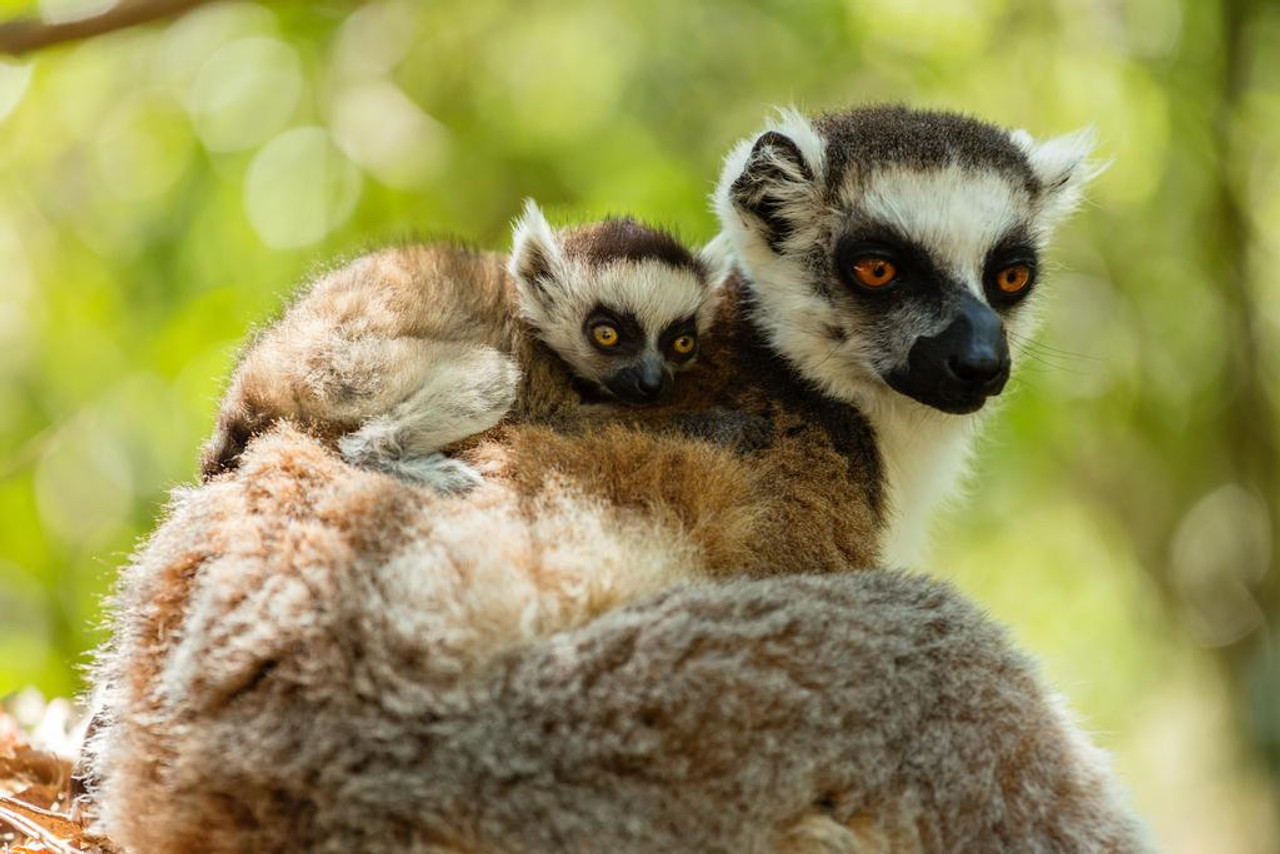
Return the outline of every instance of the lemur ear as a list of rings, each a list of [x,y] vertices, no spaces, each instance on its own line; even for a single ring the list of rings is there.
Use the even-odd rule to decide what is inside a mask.
[[[783,242],[793,230],[787,209],[787,201],[794,196],[798,185],[807,185],[814,178],[796,142],[775,129],[764,133],[756,139],[743,170],[730,187],[731,198],[737,208],[756,217],[768,230],[771,245]]]
[[[527,199],[522,214],[515,224],[513,231],[513,247],[509,265],[509,270],[522,294],[529,297],[541,298],[556,280],[562,259],[560,248],[554,232],[537,203],[532,199]]]
[[[764,226],[768,243],[776,251],[794,230],[800,208],[812,201],[815,185],[822,174],[823,142],[807,118],[792,110],[781,110],[773,127],[736,149],[726,164],[727,201],[739,212],[755,218]]]
[[[1105,170],[1107,163],[1100,164],[1090,159],[1097,147],[1097,131],[1092,126],[1038,143],[1026,130],[1013,131],[1010,136],[1025,154],[1042,188],[1044,214],[1051,223],[1071,212],[1083,198],[1085,188],[1092,179]]]

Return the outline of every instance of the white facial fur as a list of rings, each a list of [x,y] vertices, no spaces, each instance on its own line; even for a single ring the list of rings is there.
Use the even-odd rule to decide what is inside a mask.
[[[982,265],[987,253],[1007,231],[1032,216],[1025,194],[1017,193],[1008,179],[993,173],[974,170],[946,169],[924,172],[901,167],[887,167],[861,179],[855,175],[849,175],[840,192],[844,207],[860,206],[870,218],[892,225],[917,240],[976,296],[983,300]]]
[[[553,230],[536,204],[530,199],[515,227],[510,269],[519,290],[521,312],[537,335],[583,378],[598,382],[610,361],[592,346],[584,331],[584,320],[599,306],[634,317],[644,331],[646,352],[657,352],[659,336],[674,323],[693,316],[698,333],[706,330],[714,310],[713,292],[704,275],[686,266],[677,266],[655,258],[607,260],[576,258],[565,250],[563,237]]]
[[[984,303],[983,273],[988,253],[1010,231],[1020,227],[1032,245],[1042,248],[1057,223],[1079,203],[1085,183],[1098,172],[1085,162],[1094,145],[1088,130],[1038,144],[1020,130],[1008,138],[1024,154],[1041,189],[1037,196],[1007,172],[954,163],[878,163],[869,168],[848,168],[835,187],[829,185],[829,155],[818,127],[789,109],[761,134],[739,143],[728,157],[713,201],[728,243],[747,278],[757,306],[756,321],[774,347],[807,380],[826,395],[857,405],[871,419],[886,466],[894,522],[885,548],[889,562],[908,565],[921,555],[931,512],[960,479],[983,413],[964,416],[946,415],[892,389],[883,377],[904,362],[915,339],[935,333],[938,315],[922,309],[873,316],[832,274],[833,245],[854,217],[885,224],[924,248],[940,272]],[[776,151],[768,145],[755,155],[765,157],[765,180],[745,184],[750,201],[768,196],[775,216],[787,222],[782,234],[737,201],[745,190],[740,181],[760,137],[772,131],[786,138]],[[1015,334],[1028,335],[1034,327],[1033,294],[1002,317]],[[798,166],[787,139],[804,160]]]

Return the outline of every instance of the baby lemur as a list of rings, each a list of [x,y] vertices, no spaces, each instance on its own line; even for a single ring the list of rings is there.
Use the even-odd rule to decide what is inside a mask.
[[[201,462],[206,478],[235,466],[248,438],[280,419],[289,419],[338,444],[344,459],[451,492],[474,485],[480,479],[472,468],[439,452],[443,447],[493,427],[504,418],[549,422],[584,399],[614,399],[633,404],[655,403],[671,390],[675,374],[692,365],[712,310],[707,265],[666,232],[625,217],[554,230],[531,199],[515,227],[511,258],[442,244],[395,247],[368,255],[325,276],[252,343],[235,372]]]

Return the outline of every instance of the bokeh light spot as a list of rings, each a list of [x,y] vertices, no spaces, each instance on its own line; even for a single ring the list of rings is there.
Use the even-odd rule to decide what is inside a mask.
[[[361,191],[362,177],[360,170],[336,148],[327,130],[321,127],[309,126],[287,131],[274,139],[255,155],[246,176],[245,203],[250,222],[259,236],[267,245],[277,248],[301,247],[318,241],[350,216]]]
[[[417,37],[417,15],[410,4],[393,0],[390,2],[376,2],[361,6],[343,23],[334,48],[333,64],[335,72],[339,77],[356,80],[376,78],[386,75],[407,56]]]
[[[49,23],[63,23],[79,20],[97,15],[110,9],[117,4],[117,0],[39,0],[38,8],[41,19]]]
[[[87,411],[59,430],[58,437],[40,460],[35,475],[36,500],[42,525],[58,540],[69,546],[96,546],[118,532],[131,512],[134,495],[132,471],[124,446],[112,431],[104,429],[91,412]]]
[[[395,85],[386,80],[345,88],[335,97],[332,110],[332,123],[335,139],[345,153],[385,184],[406,189],[420,183],[447,155],[447,133],[444,127],[425,113]]]
[[[1261,625],[1265,617],[1251,590],[1265,575],[1271,557],[1272,533],[1267,505],[1258,495],[1237,484],[1228,484],[1206,495],[1190,509],[1179,524],[1172,541],[1172,580],[1183,601],[1191,628],[1202,644],[1216,646],[1234,642]]]
[[[190,107],[199,136],[208,149],[221,152],[238,151],[253,147],[269,138],[289,121],[297,105],[304,86],[300,62],[294,49],[280,40],[264,37],[251,37],[227,44],[211,56],[200,72],[193,88]]]
[[[178,105],[165,96],[140,98],[123,103],[109,115],[94,143],[98,172],[104,184],[120,199],[133,200],[156,196],[169,189],[179,178],[189,163],[192,150],[189,126]]]
[[[0,120],[6,118],[20,103],[28,88],[32,77],[32,66],[28,64],[23,64],[4,61],[0,61]]]

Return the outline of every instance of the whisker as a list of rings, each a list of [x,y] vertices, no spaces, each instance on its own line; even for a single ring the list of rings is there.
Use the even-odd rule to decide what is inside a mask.
[[[1029,362],[1025,370],[1039,369],[1041,373],[1060,372],[1083,376],[1092,372],[1077,365],[1063,364],[1046,355],[1015,345],[1015,349],[1018,354],[1026,358]]]
[[[1108,361],[1105,357],[1077,352],[1055,347],[1030,337],[1021,335],[1010,331],[1006,333],[1011,340],[1029,349],[1033,349],[1065,358],[1101,362]]]
[[[1064,363],[1076,363],[1081,361],[1104,362],[1108,360],[1097,357],[1080,354],[1073,354],[1063,351],[1059,351],[1028,340],[1011,339],[1010,344],[1019,352],[1033,354],[1051,360],[1060,360]]]
[[[1033,392],[1039,392],[1040,388],[1038,385],[1031,382],[1026,378],[1025,374],[1017,376],[1011,377],[1005,389],[1006,392],[1017,392],[1023,389]]]

